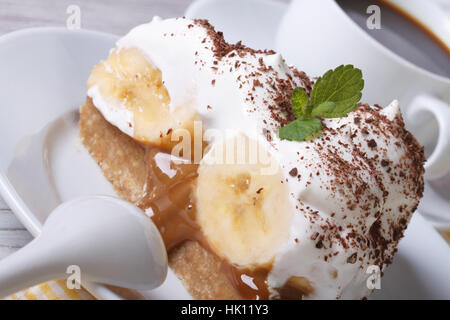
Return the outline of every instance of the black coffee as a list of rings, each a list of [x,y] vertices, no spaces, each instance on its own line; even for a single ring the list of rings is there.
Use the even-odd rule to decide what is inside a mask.
[[[424,27],[414,20],[409,18],[401,12],[393,9],[379,1],[373,0],[336,0],[339,6],[365,31],[382,44],[394,52],[416,65],[436,74],[450,78],[450,58],[449,49],[443,44],[429,34]],[[367,7],[373,4],[378,5],[381,10],[380,18],[381,24],[381,29],[374,29],[370,30],[367,26],[366,22],[371,13],[366,13]]]

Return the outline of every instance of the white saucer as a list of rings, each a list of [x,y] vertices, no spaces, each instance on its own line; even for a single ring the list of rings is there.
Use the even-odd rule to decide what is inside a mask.
[[[88,31],[71,31],[63,29],[45,28],[25,30],[0,37],[0,104],[0,193],[21,221],[34,236],[38,235],[42,225],[50,211],[62,201],[89,194],[114,194],[98,167],[80,143],[77,132],[77,116],[76,111],[85,99],[85,83],[92,66],[107,55],[115,40],[114,36]],[[420,215],[416,214],[409,227],[405,238],[401,241],[398,255],[382,281],[382,290],[373,296],[384,298],[401,298],[450,299],[450,248],[437,233]],[[190,299],[189,295],[174,274],[170,273],[167,282],[158,289],[141,293],[151,299]],[[102,285],[88,283],[84,286],[100,299],[120,298]]]

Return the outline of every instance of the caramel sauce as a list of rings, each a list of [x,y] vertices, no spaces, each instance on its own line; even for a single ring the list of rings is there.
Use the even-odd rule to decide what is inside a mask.
[[[270,269],[261,267],[254,270],[244,269],[239,269],[227,262],[222,260],[222,269],[225,273],[232,284],[238,291],[244,299],[253,300],[265,300],[269,299],[269,293],[268,288],[266,282]]]
[[[202,233],[200,227],[196,221],[196,207],[194,191],[196,183],[198,164],[179,163],[171,160],[171,155],[162,149],[146,145],[147,179],[144,195],[137,204],[143,210],[151,209],[153,213],[152,219],[160,232],[168,252],[188,240],[196,241],[205,249],[217,256],[208,244],[207,240]],[[221,268],[233,286],[244,299],[253,299],[257,300],[270,298],[266,282],[270,267],[260,267],[253,270],[247,269],[240,269],[227,261],[218,257],[221,262]]]
[[[315,291],[308,279],[304,277],[298,276],[291,276],[281,288],[277,288],[281,299],[290,300],[299,300],[303,299],[303,297],[308,295]]]

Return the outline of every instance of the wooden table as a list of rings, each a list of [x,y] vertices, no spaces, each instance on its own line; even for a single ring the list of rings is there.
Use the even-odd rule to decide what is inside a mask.
[[[90,29],[113,33],[120,35],[124,34],[136,25],[147,22],[155,15],[166,17],[182,16],[188,6],[193,0],[63,0],[0,0],[0,35],[19,29],[40,26],[65,26],[69,14],[65,12],[70,5],[78,5],[81,11],[81,28]],[[17,219],[8,207],[0,197],[0,260],[28,243],[33,238]],[[436,0],[449,12],[450,12],[450,0]],[[280,0],[285,2],[289,0]]]

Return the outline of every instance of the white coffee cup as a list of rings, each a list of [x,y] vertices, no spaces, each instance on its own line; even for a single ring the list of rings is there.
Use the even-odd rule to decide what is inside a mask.
[[[430,72],[415,65],[394,53],[374,39],[350,18],[334,0],[293,0],[286,12],[279,26],[275,48],[284,56],[288,63],[295,65],[310,75],[320,75],[332,67],[344,64],[352,64],[362,69],[365,81],[362,101],[379,104],[385,106],[393,100],[398,99],[404,113],[407,126],[425,147],[427,158],[425,166],[427,179],[435,179],[445,176],[450,170],[450,79]],[[450,22],[447,16],[429,1],[415,0],[390,0],[390,2],[407,11],[423,24],[431,29],[442,42],[450,46]]]

